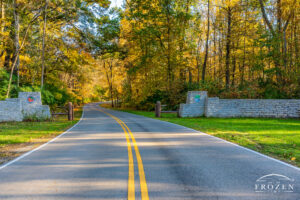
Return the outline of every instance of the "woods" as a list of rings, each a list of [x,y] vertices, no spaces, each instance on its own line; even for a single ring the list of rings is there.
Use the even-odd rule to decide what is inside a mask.
[[[176,105],[184,100],[184,94],[189,90],[208,90],[210,94],[220,96],[224,98],[299,98],[299,85],[300,81],[299,58],[299,2],[286,0],[282,1],[256,1],[240,0],[212,1],[208,0],[198,1],[190,0],[180,1],[164,0],[139,2],[130,0],[125,7],[125,18],[121,21],[122,33],[121,37],[125,42],[129,53],[125,61],[129,67],[128,71],[127,82],[131,84],[126,93],[131,95],[128,102],[137,102],[161,100],[170,105]]]
[[[185,99],[186,92],[190,90],[207,90],[209,94],[227,98],[300,98],[299,20],[300,14],[300,2],[295,0],[187,0],[126,0],[122,9],[109,7],[110,2],[106,0],[55,0],[51,1],[45,0],[34,1],[20,0],[1,0],[0,87],[0,98],[13,97],[19,91],[42,91],[44,102],[51,105],[62,104],[70,100],[79,103],[104,100],[121,100],[122,105],[142,109],[154,109],[154,102],[159,101],[174,108]]]
[[[68,101],[73,101],[79,103],[90,101],[96,96],[98,99],[96,75],[92,72],[96,67],[94,51],[91,47],[91,42],[87,42],[89,31],[82,26],[88,26],[89,21],[96,23],[96,14],[98,17],[98,28],[106,25],[105,19],[109,16],[109,1],[67,1],[63,0],[51,1],[45,0],[37,1],[15,0],[11,1],[7,0],[1,0],[1,35],[0,54],[1,58],[0,63],[0,98],[15,97],[18,91],[42,91],[44,102],[51,105],[58,104],[63,104]],[[103,40],[95,35],[95,37],[99,42]],[[104,42],[99,48],[105,49]]]

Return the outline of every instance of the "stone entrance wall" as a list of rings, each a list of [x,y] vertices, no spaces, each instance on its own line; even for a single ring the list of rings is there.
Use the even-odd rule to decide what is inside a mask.
[[[219,99],[218,97],[212,98],[208,98],[207,92],[198,92],[189,92],[188,95],[187,104],[181,104],[180,106],[179,115],[182,117],[197,117],[201,116],[212,117],[257,117],[280,118],[300,118],[300,99]],[[193,98],[197,98],[200,94],[200,101],[193,101]]]
[[[205,111],[205,103],[208,96],[206,91],[190,91],[192,92],[188,92],[186,103],[187,104],[182,104],[180,105],[179,114],[180,117],[194,117],[203,116]]]
[[[7,99],[4,101],[0,101],[0,122],[18,121],[22,121],[25,119],[32,119],[30,118],[39,119],[49,119],[51,116],[50,110],[49,106],[45,105],[42,105],[41,97],[41,93],[39,92],[20,92],[18,98],[12,99]]]

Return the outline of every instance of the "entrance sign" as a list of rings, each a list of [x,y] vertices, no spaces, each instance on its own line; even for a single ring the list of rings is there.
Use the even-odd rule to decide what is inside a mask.
[[[29,104],[30,103],[33,103],[35,100],[35,98],[31,96],[29,96],[27,100]]]
[[[200,103],[200,95],[196,95],[195,98],[195,103]]]

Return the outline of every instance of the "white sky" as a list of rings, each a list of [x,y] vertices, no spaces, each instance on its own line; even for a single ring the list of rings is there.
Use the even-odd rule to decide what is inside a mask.
[[[123,0],[111,0],[111,7],[116,7],[114,6],[121,7],[123,4]]]

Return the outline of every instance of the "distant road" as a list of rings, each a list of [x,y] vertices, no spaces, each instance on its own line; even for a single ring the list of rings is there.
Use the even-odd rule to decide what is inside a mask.
[[[185,199],[212,200],[300,200],[300,169],[262,155],[214,137],[177,125],[127,113],[114,111],[101,108],[96,104],[87,104],[84,109],[84,117],[74,128],[52,142],[35,151],[31,152],[14,162],[7,165],[0,166],[0,199],[139,199],[159,199],[178,200]],[[290,187],[277,190],[270,188],[268,192],[266,187],[276,187],[276,183],[280,187]]]

